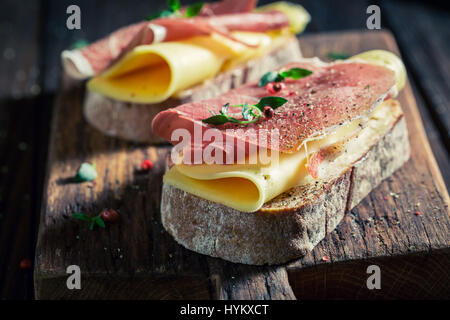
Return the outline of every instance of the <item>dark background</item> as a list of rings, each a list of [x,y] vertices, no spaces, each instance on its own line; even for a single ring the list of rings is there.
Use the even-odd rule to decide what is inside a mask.
[[[0,298],[5,299],[33,299],[32,269],[23,270],[18,266],[23,258],[33,259],[45,174],[53,100],[59,84],[61,51],[80,40],[93,41],[122,26],[144,19],[147,15],[164,7],[166,0],[96,0],[2,0],[0,4],[0,255]],[[450,128],[450,53],[450,10],[439,1],[359,1],[291,0],[303,5],[312,16],[312,20],[306,29],[306,33],[366,28],[366,8],[372,3],[381,7],[382,28],[391,30],[398,42],[418,104],[432,149],[437,160],[448,189],[450,182],[449,136]],[[66,8],[72,4],[80,5],[82,29],[71,31],[66,28]],[[197,2],[184,0],[183,4]],[[258,1],[263,4],[271,1]]]

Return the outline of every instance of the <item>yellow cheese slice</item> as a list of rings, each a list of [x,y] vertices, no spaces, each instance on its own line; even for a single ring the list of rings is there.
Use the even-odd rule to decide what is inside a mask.
[[[188,43],[174,42],[168,42],[136,47],[123,58],[103,73],[89,81],[87,85],[89,90],[97,92],[103,95],[117,100],[141,103],[157,103],[165,100],[178,90],[189,87],[213,76],[219,71],[225,59],[206,48]]]
[[[332,171],[341,170],[352,161],[356,161],[358,156],[376,142],[380,134],[390,126],[396,118],[392,108],[392,103],[383,102],[371,115],[364,128],[360,127],[362,119],[352,121],[324,137],[318,137],[314,140],[307,142],[307,148],[301,148],[298,152],[290,154],[279,154],[279,162],[266,165],[255,164],[237,165],[187,165],[179,164],[172,167],[164,176],[164,182],[173,186],[202,198],[219,203],[243,212],[253,212],[259,210],[264,203],[295,186],[313,182],[305,167],[307,163],[307,155],[305,149],[311,153],[344,140],[350,140],[352,153],[350,156],[346,153],[335,161],[341,164]],[[356,134],[356,138],[348,139]],[[401,113],[399,106],[396,111]]]
[[[301,5],[283,1],[274,2],[266,5],[261,6],[255,9],[255,12],[262,12],[266,11],[275,10],[285,13],[288,18],[290,25],[290,30],[294,33],[298,33],[302,32],[310,21],[311,17],[307,11]]]
[[[176,93],[213,77],[222,70],[228,69],[253,58],[265,54],[286,42],[292,35],[284,30],[266,33],[240,32],[231,33],[233,36],[250,44],[257,45],[256,49],[217,34],[195,37],[184,41],[160,43],[139,46],[135,48],[103,73],[90,80],[87,85],[88,89],[117,100],[138,103],[157,103],[165,100]]]

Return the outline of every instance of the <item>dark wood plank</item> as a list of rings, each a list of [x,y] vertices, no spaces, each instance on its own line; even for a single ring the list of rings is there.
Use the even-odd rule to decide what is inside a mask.
[[[210,271],[210,277],[212,284],[212,298],[223,300],[296,300],[295,296],[290,286],[286,270],[283,266],[250,266],[226,262],[219,259],[209,259]]]
[[[17,268],[20,258],[34,255],[32,240],[34,232],[32,212],[39,208],[40,188],[44,170],[46,129],[52,96],[46,95],[37,99],[33,97],[43,89],[54,90],[58,87],[59,71],[59,52],[80,38],[94,40],[107,33],[114,28],[140,19],[143,13],[162,7],[163,0],[149,2],[135,1],[128,2],[127,10],[123,10],[123,1],[43,1],[44,8],[39,11],[39,2],[35,2],[31,5],[19,6],[17,2],[6,0],[1,3],[0,15],[2,42],[0,46],[0,70],[0,96],[4,98],[0,103],[0,147],[3,154],[7,154],[0,163],[2,170],[0,174],[0,224],[1,236],[0,255],[4,267],[0,279],[1,297],[14,298],[31,297],[31,292],[26,284],[31,281],[31,277]],[[440,12],[440,19],[435,19],[435,10],[404,1],[385,5],[382,1],[383,25],[387,24],[397,35],[401,44],[408,48],[409,41],[415,41],[416,50],[412,53],[430,58],[442,58],[442,52],[447,52],[448,40],[448,30],[445,26],[448,20],[441,19],[445,12]],[[307,31],[328,30],[339,30],[351,28],[364,28],[365,24],[367,1],[307,1],[300,1],[312,15],[313,19]],[[442,146],[442,134],[435,127],[433,122],[440,119],[427,110],[420,94],[415,90],[426,131],[446,182],[450,181],[449,175],[448,154]],[[79,31],[68,31],[65,27],[65,8],[72,3],[80,5],[83,11],[83,29]],[[44,51],[36,47],[36,38],[41,29],[36,22],[40,14],[47,23],[45,30],[46,40],[40,42],[45,44]],[[413,15],[426,23],[407,24],[410,31],[407,40],[402,39],[405,25],[399,17],[410,19],[412,10],[416,12]],[[431,71],[426,68],[415,73],[419,75],[432,73],[438,72],[441,77],[448,68],[436,68],[432,65]],[[411,64],[406,53],[402,51],[410,73],[418,64]],[[40,68],[37,57],[41,51],[44,58],[44,68]],[[428,97],[426,83],[420,85],[420,92]],[[414,37],[415,28],[421,28],[419,37]],[[434,95],[425,99],[428,104],[436,97]],[[441,54],[436,57],[434,50],[437,46]],[[27,150],[21,151],[25,145],[18,147],[21,142],[25,142]],[[39,77],[44,77],[46,82],[40,83]],[[108,14],[115,19],[103,19]],[[418,47],[423,41],[428,45]],[[226,279],[226,270],[221,279]],[[15,174],[20,167],[20,175]],[[23,96],[25,100],[17,100]],[[424,62],[429,66],[429,60]],[[424,53],[420,50],[431,51]]]
[[[421,96],[418,100],[419,108],[423,118],[426,131],[432,148],[442,172],[448,188],[450,184],[450,162],[449,158],[450,150],[450,58],[448,53],[450,49],[450,11],[436,5],[432,6],[426,3],[412,2],[407,5],[403,2],[397,1],[382,1],[380,4],[383,16],[386,17],[386,24],[394,33],[399,43],[403,57],[408,68],[410,78],[414,79],[416,97]],[[405,24],[407,20],[419,22]]]
[[[309,255],[287,266],[290,283],[298,299],[326,298],[436,298],[449,296],[448,285],[450,278],[449,267],[450,225],[448,192],[430,148],[410,86],[408,83],[400,94],[399,99],[406,116],[411,146],[411,159],[390,178],[383,182],[364,199],[360,204],[344,217],[344,221],[320,243]],[[386,32],[367,32],[363,33],[349,32],[343,33],[303,37],[304,55],[326,57],[328,48],[333,47],[338,51],[352,54],[371,49],[386,49],[399,53],[392,35]],[[366,268],[373,263],[380,266],[385,286],[379,291],[368,290],[366,286]]]
[[[178,245],[163,229],[160,222],[159,207],[161,181],[167,147],[152,147],[138,146],[106,137],[87,125],[82,118],[81,107],[85,84],[72,84],[65,82],[57,103],[53,123],[46,191],[44,196],[45,204],[41,219],[36,256],[35,285],[37,298],[137,298],[209,298],[209,288],[206,258],[189,252]],[[98,214],[104,208],[114,208],[120,212],[120,223],[91,231],[85,222],[75,220],[70,215],[75,211],[82,211],[92,215]],[[99,178],[93,187],[88,184],[74,184],[66,182],[84,160],[96,163]],[[72,264],[80,265],[86,289],[79,292],[67,290],[65,269]],[[151,175],[137,172],[141,161],[148,158],[155,162]],[[170,278],[177,278],[171,286]],[[165,280],[160,280],[163,275]]]
[[[59,71],[59,59],[59,53],[76,40],[82,38],[92,41],[125,24],[141,19],[142,15],[155,10],[155,6],[161,8],[163,1],[152,5],[144,4],[140,1],[133,1],[126,6],[133,9],[126,12],[122,10],[123,2],[113,1],[106,3],[94,3],[90,1],[81,1],[77,2],[83,12],[88,12],[83,23],[84,27],[81,31],[68,32],[64,27],[64,22],[59,14],[69,3],[68,1],[50,1],[48,10],[50,15],[48,20],[47,31],[55,41],[47,41],[46,51],[50,53],[46,58],[45,63],[50,69],[45,78],[45,88],[50,91],[56,87]],[[194,280],[184,281],[190,289],[195,281],[200,283],[201,289],[182,293],[179,297],[192,298],[209,296],[209,292],[198,293],[210,287],[205,285],[205,271],[200,268],[182,268],[175,270],[173,266],[181,263],[198,266],[204,264],[204,257],[195,254],[191,256],[187,250],[181,249],[180,253],[167,253],[166,240],[154,239],[155,245],[154,250],[157,261],[151,261],[154,265],[148,265],[148,259],[139,261],[127,270],[121,270],[124,279],[129,279],[131,275],[135,274],[137,269],[151,277],[156,278],[163,274],[167,276],[167,271],[171,269],[178,277],[177,281],[182,282],[183,273],[187,270],[190,275],[194,274]],[[55,122],[61,121],[60,125],[55,123],[58,132],[62,130],[67,133],[66,139],[75,139],[67,144],[63,138],[60,143],[64,145],[64,151],[58,151],[57,160],[66,161],[67,153],[80,159],[84,157],[97,156],[92,154],[92,143],[97,139],[91,137],[89,132],[83,141],[78,141],[69,130],[79,127],[81,133],[85,125],[81,119],[81,113],[73,114],[73,109],[79,110],[81,98],[77,99],[71,106],[60,106],[61,101],[70,101],[73,97],[69,90],[63,92],[58,101],[56,113],[66,115]],[[73,297],[82,298],[84,295],[67,293],[65,286],[65,280],[64,267],[54,271],[59,276],[50,280],[47,276],[41,281],[41,277],[37,275],[36,284],[39,298],[51,297]],[[101,137],[94,149],[115,154],[122,158],[130,149],[144,151],[144,147],[131,145]],[[259,281],[256,285],[261,286],[259,293],[261,297],[277,297],[278,291],[270,291],[270,286],[266,283],[271,283],[275,286],[280,286],[280,280],[284,279],[286,287],[288,287],[287,277],[282,277],[279,273],[267,270],[264,283]],[[124,289],[110,291],[111,287],[94,290],[95,286],[90,286],[89,292],[97,297],[108,297],[119,298],[122,292],[124,298],[130,298],[124,285],[128,280],[122,281],[120,276],[116,279],[118,283],[115,287]],[[163,234],[168,237],[158,224],[149,229],[139,231],[139,233],[147,233],[150,238]],[[158,202],[154,207],[152,202],[147,209],[155,213],[154,219],[159,219],[159,199],[159,195],[155,193],[151,198],[158,200]],[[151,190],[157,189],[159,191],[161,173],[156,168],[153,172],[157,181],[151,186]],[[133,249],[133,253],[147,257],[149,248],[144,246]],[[150,290],[146,292],[139,290],[135,296],[156,298],[155,291]],[[115,19],[106,20],[100,26],[97,15],[108,15],[108,13],[114,15]],[[77,124],[68,128],[64,122],[68,114]],[[111,188],[115,193],[117,188],[135,190],[135,185],[127,186],[117,186],[113,184]],[[45,246],[56,239],[43,237],[39,245]],[[52,257],[48,260],[40,263],[55,265],[60,261]],[[123,172],[119,172],[120,179],[128,180],[133,179],[133,173],[129,171],[130,176],[123,176]],[[92,199],[77,204],[79,208],[85,205],[92,208]],[[91,210],[100,210],[106,204],[98,203]],[[157,285],[164,287],[159,289],[162,293],[169,289],[162,282]],[[188,256],[181,262],[173,258],[173,256]],[[138,203],[148,201],[146,195],[142,195],[143,199],[137,199]],[[284,290],[278,299],[289,296]],[[126,192],[121,197],[129,199],[130,195]],[[95,269],[95,266],[88,264],[87,268]],[[133,157],[133,153],[128,153],[125,157]],[[53,212],[60,208],[49,208]],[[143,240],[141,244],[145,244],[150,240]],[[77,150],[83,149],[85,144],[86,152]],[[216,266],[216,270],[223,270],[223,268]],[[82,91],[78,90],[78,96],[82,95]],[[182,288],[177,288],[178,292],[183,292]],[[221,281],[227,278],[221,275]],[[165,298],[174,298],[173,294]],[[248,295],[252,293],[248,291],[244,293]],[[202,280],[197,280],[200,274]],[[174,241],[169,238],[169,243]],[[243,288],[240,294],[244,294]],[[146,178],[141,176],[140,180]],[[114,238],[121,238],[115,235]],[[169,269],[168,265],[173,265]],[[91,278],[95,278],[95,273]],[[45,252],[44,256],[49,253]],[[141,284],[137,284],[142,288]]]
[[[389,24],[403,49],[402,52],[410,67],[409,69],[421,91],[426,92],[425,97],[431,108],[436,121],[441,125],[443,135],[448,148],[450,137],[450,97],[448,93],[450,89],[450,58],[448,53],[450,49],[450,11],[445,9],[416,2],[412,2],[407,7],[396,1],[383,1],[382,7],[389,20]],[[406,25],[401,22],[407,20],[420,22]]]
[[[33,297],[32,285],[32,270],[20,270],[19,265],[23,258],[33,259],[37,226],[39,197],[37,196],[39,176],[45,172],[38,165],[38,150],[40,134],[42,127],[39,121],[46,110],[38,107],[39,103],[37,96],[41,90],[39,56],[40,58],[40,29],[41,13],[38,0],[24,6],[18,6],[16,1],[5,0],[0,3],[0,19],[1,23],[0,34],[1,41],[0,46],[0,150],[2,156],[0,160],[0,262],[0,299],[29,299]]]
[[[450,226],[448,211],[448,194],[426,138],[409,84],[399,97],[407,118],[413,153],[411,160],[378,188],[347,216],[342,224],[314,249],[311,254],[287,266],[289,280],[293,286],[293,292],[287,282],[285,267],[257,267],[237,265],[199,255],[182,248],[162,229],[159,219],[159,203],[161,179],[167,147],[152,147],[138,146],[105,137],[86,125],[80,113],[84,85],[65,82],[56,106],[49,162],[49,175],[41,224],[36,261],[36,289],[38,298],[120,298],[131,297],[129,290],[133,290],[132,298],[234,298],[285,299],[319,297],[340,297],[341,291],[329,292],[328,287],[338,283],[346,294],[355,298],[374,297],[365,287],[365,277],[360,278],[352,270],[365,270],[369,262],[380,264],[393,279],[405,272],[411,258],[426,271],[427,288],[420,287],[420,281],[414,281],[413,275],[400,277],[399,282],[386,293],[385,297],[399,297],[404,290],[412,287],[424,297],[433,297],[445,294],[445,287],[439,284],[448,280],[448,274],[427,269],[448,270],[448,233]],[[305,55],[325,57],[331,48],[353,53],[376,48],[384,48],[397,52],[393,38],[385,32],[351,32],[308,36],[302,38]],[[93,215],[105,207],[119,209],[121,216],[120,224],[89,232],[87,225],[70,217],[72,211],[83,211]],[[96,162],[100,178],[96,185],[90,188],[88,184],[64,184],[65,179],[73,175],[77,166],[83,161]],[[70,264],[78,264],[84,274],[87,289],[79,293],[67,290],[65,268]],[[155,163],[154,170],[148,175],[137,174],[136,169],[144,158],[151,158]],[[334,272],[329,273],[327,268],[322,268],[322,256],[328,256]],[[318,287],[318,291],[306,290],[309,278]],[[147,289],[141,283],[150,284],[157,291]],[[420,217],[413,214],[418,209],[423,213]]]

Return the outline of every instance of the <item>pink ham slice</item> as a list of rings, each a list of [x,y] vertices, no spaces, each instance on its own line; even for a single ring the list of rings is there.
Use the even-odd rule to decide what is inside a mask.
[[[166,41],[174,41],[202,35],[208,35],[214,32],[219,33],[237,42],[228,32],[236,30],[265,32],[263,31],[278,29],[288,26],[289,22],[284,14],[276,11],[264,13],[251,13],[256,4],[256,0],[227,0],[206,5],[198,17],[190,18],[164,18],[141,22],[120,29],[80,50],[64,51],[62,55],[64,68],[69,75],[75,78],[82,79],[93,76],[101,72],[127,52],[140,45]]]
[[[263,118],[258,122],[244,126],[228,123],[224,125],[216,126],[203,123],[202,120],[211,116],[210,110],[217,114],[225,103],[236,104],[244,103],[255,104],[263,97],[273,95],[269,93],[265,87],[258,87],[256,83],[242,86],[216,98],[182,105],[159,113],[152,122],[152,129],[154,133],[176,145],[179,141],[172,139],[172,134],[175,129],[182,128],[187,129],[191,135],[191,150],[205,149],[210,141],[194,141],[194,129],[201,129],[202,133],[211,128],[219,130],[225,142],[228,135],[234,143],[234,148],[238,147],[237,141],[244,141],[245,149],[245,156],[249,155],[250,145],[254,143],[245,138],[245,133],[249,130],[263,130],[268,133],[273,129],[278,129],[280,138],[278,147],[273,149],[283,152],[290,153],[295,152],[305,139],[325,133],[334,127],[369,113],[377,103],[383,100],[392,90],[395,84],[395,74],[385,67],[356,62],[345,62],[330,64],[317,63],[311,61],[294,63],[285,66],[283,70],[297,67],[312,70],[313,74],[302,79],[285,81],[286,88],[278,95],[285,98],[289,101],[276,110],[272,118]],[[267,146],[270,146],[270,135],[267,135]],[[240,131],[226,131],[226,129],[243,129]]]
[[[263,32],[280,29],[289,25],[286,15],[277,11],[262,13],[248,13],[232,14],[210,17],[180,18],[176,19],[168,18],[154,20],[143,27],[139,31],[121,52],[117,59],[119,59],[125,54],[137,46],[159,42],[175,41],[190,38],[196,36],[208,35],[214,33],[220,34],[234,41],[239,42],[247,46],[248,44],[241,42],[230,35],[229,31],[244,31]],[[157,35],[159,33],[163,34],[163,37]]]
[[[205,3],[199,16],[209,16],[226,14],[241,13],[249,12],[253,11],[257,4],[258,0],[224,0],[219,2],[213,3]],[[184,9],[181,11],[184,12]]]

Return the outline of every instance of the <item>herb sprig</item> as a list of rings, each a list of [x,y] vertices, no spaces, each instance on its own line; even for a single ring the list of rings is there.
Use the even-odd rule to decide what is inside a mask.
[[[312,71],[306,69],[300,68],[290,68],[292,69],[277,72],[275,71],[271,71],[264,74],[261,78],[258,84],[259,87],[264,86],[271,82],[282,82],[287,78],[295,79],[295,80],[303,78],[308,76],[313,73],[312,72]]]
[[[269,107],[273,109],[273,110],[278,108],[285,104],[288,100],[284,98],[275,96],[269,96],[267,97],[261,98],[257,104],[253,105],[246,103],[235,105],[231,105],[228,103],[222,106],[219,114],[215,114],[210,110],[213,116],[202,120],[202,122],[215,125],[221,125],[227,123],[235,123],[243,125],[256,122],[262,118],[264,109],[265,107]],[[229,107],[234,108],[242,108],[241,115],[244,120],[242,120],[232,117],[228,114]]]
[[[158,18],[169,17],[184,17],[180,10],[181,8],[181,4],[179,0],[167,0],[167,6],[168,8],[157,13],[149,15],[147,18],[148,21]],[[186,9],[184,16],[185,17],[189,18],[197,16],[201,11],[205,3],[203,2],[199,2],[188,6]]]
[[[91,164],[87,162],[83,162],[85,163],[82,163],[73,179],[76,182],[87,182],[92,181],[96,179],[98,175],[96,171],[95,164]]]
[[[84,221],[89,222],[89,229],[92,230],[94,229],[95,225],[97,225],[102,228],[105,228],[105,224],[101,217],[102,213],[99,214],[93,217],[91,217],[84,213],[80,212],[75,212],[71,215],[75,218]]]
[[[340,52],[329,52],[327,55],[329,59],[334,60],[346,60],[346,59],[350,58],[350,55],[346,53]]]

